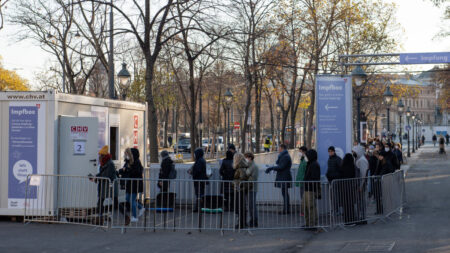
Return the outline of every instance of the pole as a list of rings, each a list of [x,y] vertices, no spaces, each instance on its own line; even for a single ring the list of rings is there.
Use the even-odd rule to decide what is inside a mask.
[[[62,72],[62,79],[63,93],[66,93],[66,86],[65,88],[66,80],[65,66],[66,62],[66,54],[65,45],[62,45],[63,55]],[[64,28],[63,34],[65,35],[65,25]],[[65,38],[65,37],[66,36],[62,37]],[[64,41],[63,44],[65,43]]]
[[[415,139],[416,139],[415,135],[415,131],[414,126],[415,124],[414,119],[412,123],[413,123],[413,153],[416,152],[414,148],[416,146],[415,142],[416,144]]]
[[[115,99],[114,78],[114,50],[114,38],[113,31],[114,27],[113,20],[113,0],[111,0],[110,21],[110,32],[109,59],[109,70],[108,74],[109,94],[109,98],[111,99]]]
[[[303,111],[303,145],[306,146],[306,108],[304,108]]]
[[[408,143],[407,141],[408,146],[407,157],[410,157],[410,136],[409,123],[410,125],[409,121],[409,117],[407,117],[408,131]]]
[[[203,126],[202,122],[203,124],[202,113],[202,89],[200,86],[199,103],[199,122],[201,127],[200,128],[199,134],[199,138],[200,148],[202,145],[202,134]]]
[[[390,109],[391,108],[387,107],[387,131],[388,138],[389,140],[390,128]]]
[[[358,93],[357,98],[357,142],[359,143],[361,142],[360,137],[361,133],[361,129],[360,125],[361,119],[360,115],[361,113],[360,109],[361,95],[362,94]]]
[[[401,145],[403,150],[402,141],[402,116],[403,115],[399,114],[399,122],[400,126],[399,137],[400,147]]]
[[[280,141],[280,133],[281,135],[280,131],[281,133],[280,128],[280,113],[277,113],[277,137],[278,141],[277,146],[277,150],[279,149]]]
[[[229,126],[229,109],[227,105],[227,109],[225,114],[226,120],[225,118],[226,126],[226,147],[230,146],[229,145],[229,128],[228,130]]]

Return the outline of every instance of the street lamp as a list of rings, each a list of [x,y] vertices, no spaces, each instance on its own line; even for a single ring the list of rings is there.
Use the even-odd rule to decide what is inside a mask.
[[[419,141],[419,133],[418,129],[420,121],[420,118],[417,114],[416,116],[416,127],[415,125],[416,131],[416,149],[417,151],[420,146]]]
[[[408,131],[408,146],[407,157],[410,157],[410,127],[409,123],[410,125],[409,119],[410,121],[411,113],[409,105],[406,112],[407,119],[408,129],[407,127]]]
[[[367,75],[360,65],[359,65],[351,72],[352,77],[355,81],[355,83],[357,87],[357,115],[357,139],[359,144],[360,142],[361,131],[360,127],[361,115],[361,111],[360,104],[362,96],[362,90],[361,86],[365,83],[367,76]]]
[[[393,94],[390,90],[390,86],[387,86],[385,91],[383,95],[385,105],[387,106],[387,127],[388,135],[389,137],[390,129],[390,107],[392,103],[393,98]]]
[[[122,97],[123,100],[125,100],[127,93],[126,95],[126,91],[128,88],[126,87],[129,83],[131,79],[131,76],[129,72],[126,67],[127,64],[126,63],[122,63],[122,68],[117,75],[118,78],[120,83],[121,87],[124,87]]]
[[[279,147],[280,143],[280,131],[281,133],[280,124],[280,120],[282,108],[282,105],[279,100],[276,105],[277,119],[277,123],[278,127],[277,131],[278,146],[276,147]]]
[[[399,132],[400,146],[404,147],[402,145],[402,116],[404,109],[404,105],[401,99],[399,99],[399,101],[397,105],[399,117],[399,122],[400,126],[399,130],[400,130]]]
[[[412,130],[413,134],[412,141],[413,142],[412,147],[412,153],[415,153],[415,125],[416,115],[414,113],[411,115],[412,123]]]
[[[227,123],[226,129],[227,133],[226,140],[227,141],[226,145],[229,145],[230,143],[230,110],[233,97],[233,95],[230,89],[228,88],[224,95],[225,99],[226,107],[228,112]]]

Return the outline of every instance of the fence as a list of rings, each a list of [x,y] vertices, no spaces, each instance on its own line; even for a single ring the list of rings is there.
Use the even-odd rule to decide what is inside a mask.
[[[185,178],[172,180],[144,179],[118,179],[111,183],[108,179],[71,176],[47,175],[30,175],[27,185],[27,194],[25,216],[26,222],[42,222],[69,223],[123,229],[142,229],[157,230],[161,229],[184,230],[209,230],[228,231],[235,230],[321,228],[326,230],[336,227],[370,221],[376,219],[382,219],[400,210],[404,202],[404,182],[402,170],[382,177],[372,177],[334,180],[331,184],[327,182],[275,182],[271,180],[254,182],[244,181],[239,182],[215,180],[198,181]]]
[[[25,222],[67,223],[104,227],[108,227],[108,217],[110,216],[113,204],[112,197],[113,195],[111,181],[107,178],[81,176],[52,175],[29,175],[27,179],[24,218]]]

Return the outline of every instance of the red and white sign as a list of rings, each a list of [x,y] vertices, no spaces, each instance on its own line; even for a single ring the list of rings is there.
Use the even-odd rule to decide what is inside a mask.
[[[70,129],[71,130],[70,134],[72,139],[81,140],[85,140],[87,139],[88,131],[88,126],[71,126]]]
[[[234,122],[234,129],[240,129],[240,123],[238,122]]]
[[[139,147],[138,146],[138,130],[134,130],[133,133],[133,143],[135,148]]]
[[[137,129],[138,127],[138,115],[134,115],[134,129]]]

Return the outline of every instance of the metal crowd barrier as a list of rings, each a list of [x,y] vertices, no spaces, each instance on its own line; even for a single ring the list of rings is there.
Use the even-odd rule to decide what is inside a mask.
[[[380,177],[372,177],[334,180],[331,184],[322,181],[276,182],[272,179],[258,182],[243,181],[201,180],[184,179],[164,180],[146,178],[142,179],[125,179],[119,178],[112,183],[106,178],[94,178],[79,176],[45,175],[30,175],[28,179],[25,218],[26,222],[68,223],[122,229],[146,229],[155,231],[160,229],[183,230],[215,230],[220,231],[270,229],[315,229],[320,228],[326,230],[336,227],[367,222],[376,219],[382,219],[400,210],[404,202],[404,185],[403,170]],[[261,178],[271,178],[270,174]]]
[[[24,218],[24,222],[66,223],[102,227],[107,227],[110,214],[113,208],[114,202],[112,198],[113,194],[113,188],[109,179],[105,178],[82,176],[56,175],[29,175],[27,179]]]

